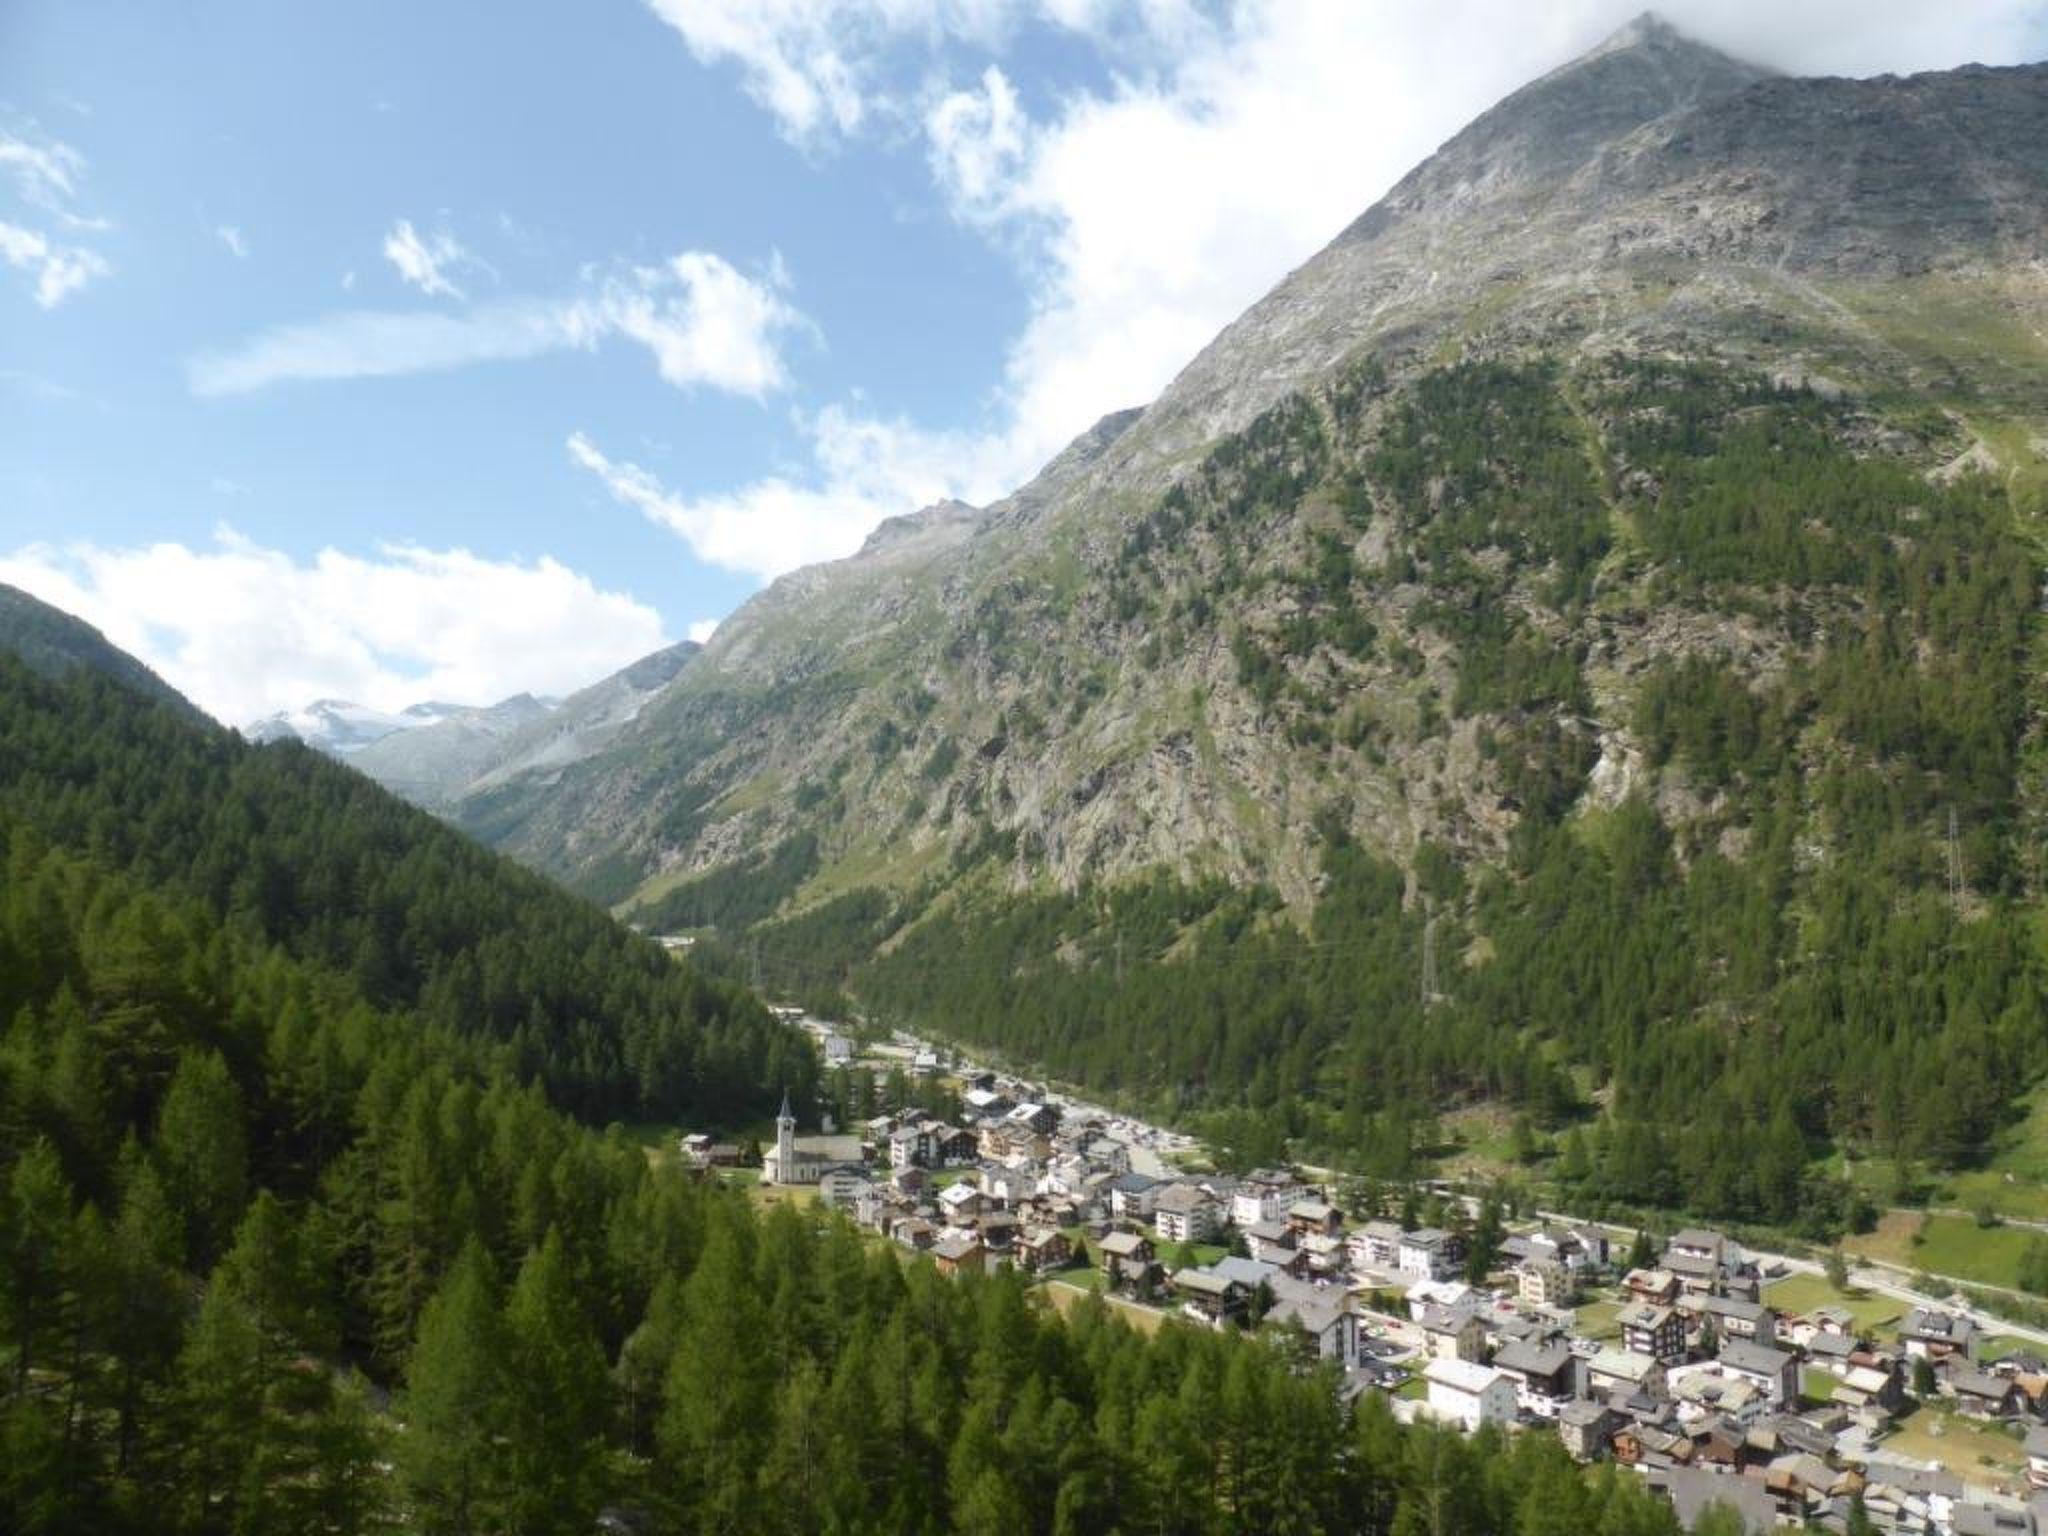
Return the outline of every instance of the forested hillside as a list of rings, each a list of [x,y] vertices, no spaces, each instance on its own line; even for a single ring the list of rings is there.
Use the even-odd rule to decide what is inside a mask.
[[[0,825],[30,853],[47,846],[88,856],[100,870],[129,874],[154,895],[191,904],[206,921],[343,980],[372,1008],[401,1009],[522,1081],[536,1077],[559,1106],[590,1118],[699,1115],[736,1118],[771,1110],[783,1089],[808,1094],[816,1067],[807,1048],[739,989],[708,981],[553,885],[483,850],[355,774],[294,743],[256,747],[158,706],[91,671],[47,682],[0,657]],[[143,932],[108,934],[108,941],[149,952],[165,923],[142,915]],[[19,961],[63,975],[67,952],[41,944]]]
[[[1376,1401],[1352,1417],[1294,1351],[1177,1326],[1148,1341],[1091,1301],[1064,1324],[1011,1277],[957,1282],[787,1205],[760,1219],[742,1194],[654,1166],[636,1141],[576,1122],[552,1102],[729,1116],[757,1109],[786,1073],[807,1094],[809,1063],[747,997],[695,979],[580,906],[476,851],[305,749],[249,747],[87,671],[49,681],[0,660],[0,1385],[0,1528],[24,1532],[589,1532],[602,1510],[638,1530],[686,1532],[1316,1531],[1485,1533],[1591,1529],[1668,1536],[1673,1517],[1631,1479],[1583,1476],[1550,1436],[1467,1444],[1452,1431],[1401,1431]]]
[[[762,924],[807,867],[779,849],[742,874],[715,873],[662,897],[665,915],[746,929],[769,974],[852,996],[885,1018],[982,1044],[1207,1126],[1250,1159],[1298,1149],[1394,1175],[1414,1171],[1420,1128],[1461,1102],[1503,1102],[1552,1131],[1586,1121],[1571,1168],[1582,1195],[1837,1230],[1850,1195],[1807,1165],[1839,1146],[1929,1168],[1967,1165],[2048,1060],[2035,915],[2041,895],[2032,737],[2039,688],[2033,504],[1982,474],[1936,472],[1958,454],[1957,427],[1945,414],[1831,399],[1718,364],[1543,359],[1449,366],[1397,387],[1370,365],[1322,393],[1291,400],[1230,441],[1132,528],[1097,600],[1096,623],[1140,631],[1165,656],[1196,646],[1231,611],[1230,651],[1270,733],[1321,752],[1315,896],[1292,904],[1272,886],[1171,876],[1018,892],[1018,839],[991,838],[916,887],[851,892]],[[1354,833],[1376,764],[1396,755],[1440,775],[1433,825],[1403,865]]]

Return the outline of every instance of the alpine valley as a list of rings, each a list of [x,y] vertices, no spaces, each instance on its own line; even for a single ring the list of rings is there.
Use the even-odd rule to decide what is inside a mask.
[[[1843,1192],[1813,1171],[1834,1150],[1951,1167],[1978,1155],[2048,1054],[2041,1024],[2041,520],[2048,469],[2048,67],[1857,80],[1787,78],[1722,55],[1648,16],[1482,115],[1219,336],[1151,406],[1105,418],[1016,494],[982,509],[949,502],[883,524],[856,556],[775,582],[589,750],[484,769],[440,806],[460,825],[652,928],[683,929],[804,997],[996,1050],[1205,1128],[1249,1157],[1289,1147],[1401,1173],[1429,1138],[1428,1106],[1503,1105],[1553,1129],[1598,1111],[1572,1166],[1605,1195],[1827,1226]]]
[[[779,579],[717,628],[568,697],[378,713],[332,699],[235,734],[84,622],[0,585],[0,1531],[253,1536],[614,1532],[1466,1536],[2033,1529],[2048,1462],[2048,1009],[2048,64],[1857,80],[1785,78],[1644,18],[1487,111],[1217,337],[1151,405],[1105,417],[1009,498],[897,516],[851,558]],[[781,316],[778,292],[707,252],[604,275],[562,310],[524,300],[445,226],[395,222],[382,249],[413,307],[335,316],[353,341],[427,334],[388,375],[657,341],[666,388],[714,362],[666,344],[711,283]],[[518,52],[467,28],[452,135],[343,70],[339,40],[302,19],[275,33],[333,80],[229,51],[267,28],[209,28],[151,107],[207,96],[216,52],[314,116],[327,94],[378,100],[379,140],[436,174]],[[0,222],[24,314],[114,276],[114,220],[63,212],[86,162],[6,117],[0,162],[62,241]],[[190,419],[249,421],[253,462],[300,443],[266,370],[367,381],[374,359],[318,353],[294,324],[192,369]],[[620,22],[596,9],[546,37],[547,128],[569,166],[578,88],[630,92],[570,45]],[[253,291],[295,212],[206,232],[183,179],[175,216]],[[339,196],[345,179],[280,147],[247,178]],[[266,148],[255,115],[206,120],[209,146]],[[1445,1155],[1476,1126],[1493,1144],[1464,1168]]]

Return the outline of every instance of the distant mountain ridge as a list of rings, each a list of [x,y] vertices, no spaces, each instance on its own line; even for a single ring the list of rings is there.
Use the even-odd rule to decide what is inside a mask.
[[[523,693],[484,707],[425,702],[389,713],[338,700],[320,700],[300,710],[281,711],[253,724],[244,734],[255,742],[296,739],[341,759],[417,805],[443,811],[465,795],[481,793],[514,774],[550,774],[593,753],[634,718],[649,699],[666,687],[700,647],[687,640],[638,660],[609,677],[560,701]]]
[[[1585,1198],[1840,1232],[1856,1205],[1840,1167],[1956,1168],[1984,1155],[2022,1090],[2047,1076],[2048,619],[2039,600],[2048,482],[2048,67],[1849,81],[1775,77],[1646,19],[1486,113],[1220,334],[1149,407],[1104,418],[1016,493],[979,510],[949,503],[887,523],[851,558],[790,573],[732,614],[701,652],[675,652],[520,726],[439,807],[451,821],[651,928],[699,930],[697,957],[879,1020],[970,1042],[1188,1121],[1251,1163],[1292,1153],[1412,1177],[1445,1109],[1505,1107],[1561,1141],[1560,1177]],[[445,726],[391,735],[394,753]]]
[[[278,711],[250,724],[242,734],[254,743],[295,739],[335,756],[348,756],[399,732],[426,728],[463,711],[466,707],[427,702],[414,704],[397,711],[384,711],[342,699],[320,699],[298,709]]]

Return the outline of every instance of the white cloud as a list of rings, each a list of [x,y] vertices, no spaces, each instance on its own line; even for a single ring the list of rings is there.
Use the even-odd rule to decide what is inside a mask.
[[[86,162],[76,149],[59,141],[0,130],[0,169],[11,183],[18,209],[11,218],[0,219],[0,263],[30,276],[34,301],[42,308],[51,309],[112,269],[104,256],[91,247],[54,235],[43,223],[47,217],[74,234],[104,232],[109,226],[106,220],[79,214],[74,206]]]
[[[865,110],[862,87],[842,52],[846,42],[864,50],[865,40],[846,37],[849,29],[871,30],[855,6],[826,0],[648,0],[655,12],[680,32],[694,56],[706,63],[738,62],[749,94],[773,115],[786,133],[801,139],[831,128],[845,134],[860,126]]]
[[[383,545],[368,557],[325,548],[307,562],[251,542],[223,526],[209,548],[167,543],[128,548],[34,545],[0,556],[0,578],[89,621],[221,719],[241,723],[319,698],[339,697],[390,711],[427,698],[482,705],[524,690],[565,695],[668,643],[656,612],[546,557],[530,562],[496,561],[462,550]]]
[[[1003,441],[966,434],[927,433],[904,422],[859,417],[830,407],[804,423],[815,467],[799,479],[771,475],[729,493],[690,497],[669,490],[646,468],[607,457],[585,433],[572,433],[566,446],[572,460],[595,475],[615,499],[680,536],[699,560],[766,581],[797,567],[852,554],[879,521],[949,498],[981,502],[998,495],[1015,473]]]
[[[249,254],[249,248],[243,233],[238,226],[223,224],[216,227],[214,232],[217,239],[238,260],[246,259]]]
[[[460,300],[467,296],[446,274],[469,261],[468,251],[445,230],[422,239],[409,220],[400,219],[383,240],[383,253],[404,281],[429,296],[444,296]]]
[[[58,141],[35,142],[0,130],[0,167],[7,169],[22,199],[39,206],[56,209],[76,196],[76,178],[83,170],[83,159],[75,149]]]
[[[946,94],[928,111],[925,121],[934,175],[959,209],[978,216],[1002,212],[1006,193],[1026,155],[1029,126],[1014,87],[997,65],[984,70],[979,89]]]
[[[87,398],[73,387],[39,374],[20,369],[0,368],[0,392],[17,395],[51,404],[79,402]]]
[[[693,622],[688,628],[687,638],[696,644],[703,645],[711,639],[722,621],[716,617]]]
[[[757,281],[710,252],[684,252],[660,266],[635,267],[589,283],[569,298],[497,301],[460,311],[348,311],[268,329],[224,350],[202,353],[187,362],[188,383],[200,395],[240,394],[290,380],[330,380],[398,375],[593,348],[607,339],[626,338],[647,348],[664,380],[680,388],[702,385],[758,398],[787,382],[780,349],[784,335],[808,325],[784,297],[779,268]]]
[[[781,297],[788,280],[777,258],[766,282],[755,281],[715,254],[693,251],[676,256],[660,268],[635,268],[628,280],[609,283],[596,301],[577,306],[581,323],[601,333],[613,330],[649,348],[665,381],[680,387],[706,382],[737,393],[759,396],[787,382],[777,339],[788,330],[809,328],[800,315]]]
[[[110,269],[104,258],[88,248],[58,244],[40,231],[0,221],[0,262],[33,275],[35,302],[44,309],[54,308],[93,279],[106,275]]]
[[[1182,47],[1209,27],[1210,0],[646,0],[652,10],[678,32],[694,57],[703,65],[735,65],[747,94],[773,116],[779,130],[794,143],[815,145],[875,124],[916,117],[914,94],[893,80],[904,53],[962,42],[982,51],[994,51],[1028,23],[1080,34],[1119,49],[1124,65],[1160,50]]]

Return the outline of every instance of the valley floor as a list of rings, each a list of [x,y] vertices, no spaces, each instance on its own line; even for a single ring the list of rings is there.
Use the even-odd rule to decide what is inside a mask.
[[[1171,1319],[1247,1327],[1260,1307],[1305,1325],[1308,1346],[1341,1367],[1349,1390],[1385,1392],[1399,1417],[1499,1422],[1548,1433],[1585,1416],[1629,1371],[1649,1371],[1628,1403],[1600,1416],[1604,1449],[1652,1477],[1684,1477],[1720,1434],[1775,1446],[1769,1455],[1737,1450],[1737,1462],[1764,1484],[1802,1457],[1806,1505],[1779,1511],[1813,1518],[1827,1505],[1815,1468],[1855,1468],[1874,1498],[1924,1499],[1927,1486],[1952,1487],[2010,1511],[2048,1476],[2048,1330],[1996,1315],[1959,1291],[1983,1273],[1967,1217],[1899,1212],[1850,1250],[1853,1266],[1836,1285],[1814,1258],[1691,1230],[1673,1235],[1661,1258],[1633,1271],[1621,1259],[1639,1233],[1553,1209],[1504,1227],[1499,1258],[1479,1284],[1462,1284],[1457,1261],[1419,1273],[1406,1247],[1428,1236],[1380,1222],[1344,1227],[1341,1212],[1329,1211],[1330,1242],[1302,1217],[1326,1192],[1309,1183],[1281,1221],[1240,1220],[1242,1193],[1273,1173],[1221,1178],[1200,1139],[1000,1071],[952,1047],[898,1032],[861,1050],[857,1065],[955,1085],[995,1084],[962,1110],[983,1141],[927,1181],[934,1192],[989,1196],[979,1207],[1023,1237],[1040,1214],[1033,1195],[997,1194],[1004,1173],[1032,1165],[1023,1153],[991,1158],[988,1137],[1009,1111],[1047,1110],[1062,1128],[1058,1143],[1114,1147],[1115,1193],[1083,1220],[1067,1197],[1069,1256],[1044,1269],[1040,1295],[1065,1315],[1093,1294],[1147,1334]],[[974,1200],[904,1201],[889,1171],[870,1168],[875,1193],[847,1206],[878,1235],[930,1251],[944,1268],[990,1256]],[[1137,1199],[1166,1189],[1217,1202],[1215,1234],[1193,1243]],[[1570,1252],[1572,1306],[1531,1291],[1551,1251]],[[1505,1420],[1459,1395],[1483,1379],[1511,1386]],[[1442,1183],[1432,1197],[1467,1221],[1484,1220],[1478,1198]],[[1964,1344],[1919,1366],[1935,1326],[1956,1329]],[[852,1045],[827,1024],[802,1022],[843,1065]],[[1527,1357],[1562,1350],[1548,1385],[1532,1377]],[[1697,1247],[1715,1253],[1701,1276],[1685,1270]],[[1971,1273],[1945,1273],[1939,1262],[1970,1256]],[[1985,1402],[1986,1382],[2012,1389],[2004,1401]],[[1754,1342],[1724,1335],[1722,1328],[1761,1329]],[[1097,1154],[1050,1153],[1037,1166]],[[2032,1235],[2018,1226],[1993,1238]]]

